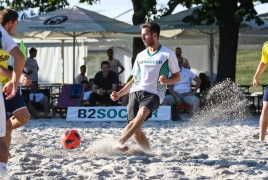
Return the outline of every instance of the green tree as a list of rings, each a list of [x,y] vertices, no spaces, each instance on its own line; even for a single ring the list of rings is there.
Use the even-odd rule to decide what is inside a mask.
[[[261,25],[263,22],[258,16],[253,4],[257,0],[184,0],[184,4],[189,8],[194,4],[203,6],[195,11],[194,11],[192,15],[184,20],[193,24],[199,24],[204,21],[209,25],[216,22],[219,26],[219,34],[220,32],[219,41],[220,39],[219,46],[218,68],[217,79],[219,82],[228,78],[235,81],[236,67],[236,57],[238,42],[239,27],[245,16],[247,21],[251,20],[255,20],[257,24]],[[262,0],[258,2],[264,3],[268,3],[268,0]]]
[[[204,20],[208,26],[213,23],[217,23],[219,25],[220,39],[220,45],[218,61],[218,69],[217,80],[220,81],[229,78],[235,82],[236,66],[236,55],[238,43],[239,26],[245,16],[247,20],[255,20],[259,25],[263,23],[257,16],[257,12],[254,8],[254,2],[268,3],[268,0],[195,0],[169,0],[166,6],[163,5],[159,8],[157,8],[157,0],[132,0],[134,12],[132,19],[134,25],[138,25],[147,21],[171,14],[178,4],[181,4],[189,8],[195,5],[202,5],[202,7],[194,11],[193,14],[186,18],[185,21],[194,24],[201,24]],[[0,1],[1,8],[3,8],[3,2],[8,6],[19,11],[27,10],[29,8],[39,8],[38,13],[40,14],[58,9],[61,9],[69,5],[68,0],[16,0],[10,1],[4,0],[6,1]],[[132,64],[138,53],[145,48],[143,43],[140,38],[134,38],[133,45],[133,53]],[[90,5],[100,2],[102,0],[78,0],[79,3],[86,3]]]

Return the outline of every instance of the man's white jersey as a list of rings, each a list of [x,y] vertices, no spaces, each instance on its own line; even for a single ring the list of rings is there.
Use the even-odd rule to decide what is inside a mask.
[[[138,54],[133,67],[131,74],[135,76],[135,80],[131,87],[130,92],[141,91],[146,91],[150,93],[158,95],[160,98],[160,103],[162,103],[164,99],[166,91],[166,85],[162,85],[158,80],[161,75],[164,75],[168,77],[169,72],[174,73],[179,72],[180,70],[176,56],[173,51],[172,51],[164,46],[160,45],[160,46],[157,51],[152,54],[149,53],[148,48]]]

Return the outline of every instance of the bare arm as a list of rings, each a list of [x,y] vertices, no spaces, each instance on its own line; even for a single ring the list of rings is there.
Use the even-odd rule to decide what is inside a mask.
[[[169,85],[174,84],[180,81],[180,73],[178,72],[174,73],[173,73],[171,77],[167,78],[167,77],[163,75],[159,77],[159,80],[161,84]]]
[[[193,80],[196,82],[194,91],[192,92],[196,93],[200,86],[202,81],[201,80],[197,75]]]
[[[122,72],[123,74],[123,71],[126,69],[122,66],[119,68],[121,69],[118,73],[119,76]]]
[[[25,59],[24,56],[18,47],[16,46],[10,51],[10,55],[14,57],[14,67],[12,73],[11,81],[7,83],[6,84],[3,89],[3,93],[4,91],[7,97],[6,99],[10,99],[15,96],[17,91],[18,87],[19,80],[22,73],[24,67],[24,63]]]
[[[104,93],[109,94],[110,94],[114,91],[117,91],[117,84],[112,84],[112,88],[113,89],[107,90],[108,91]]]
[[[262,74],[265,70],[267,65],[266,63],[265,65],[265,63],[261,61],[258,66],[255,74],[253,80],[253,85],[256,87],[260,86],[259,85],[258,79]]]
[[[177,96],[173,88],[174,85],[172,84],[173,85],[168,85],[169,92],[176,100]]]
[[[27,75],[23,74],[21,74],[19,82],[23,84],[25,86],[27,86],[31,84],[32,82],[32,81]],[[12,71],[11,71],[7,69],[2,66],[0,66],[0,75],[1,75],[10,79],[12,78]]]

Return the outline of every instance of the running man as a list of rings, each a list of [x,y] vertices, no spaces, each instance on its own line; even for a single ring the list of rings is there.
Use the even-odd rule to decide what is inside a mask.
[[[18,23],[18,13],[12,10],[5,9],[0,12],[0,57],[2,57],[0,62],[0,66],[5,67],[0,69],[0,88],[2,92],[2,84],[3,88],[4,96],[0,96],[0,177],[5,178],[6,170],[6,166],[8,159],[9,153],[9,149],[7,145],[6,132],[6,112],[5,108],[4,99],[10,102],[15,100],[14,106],[19,103],[14,99],[18,97],[17,94],[18,84],[22,74],[25,59],[24,56],[20,50],[17,45],[10,36],[14,33]],[[14,69],[12,72],[7,69],[9,64],[7,64],[10,54],[14,59]],[[27,115],[27,110],[26,108],[26,113],[16,114],[24,117],[21,117],[26,120],[29,116],[29,112]],[[16,124],[18,127],[26,122],[17,122],[20,124]],[[12,80],[7,79],[8,76]],[[15,112],[10,112],[14,113],[15,116]]]
[[[124,144],[132,135],[137,143],[145,150],[150,150],[149,142],[142,130],[142,125],[147,119],[151,117],[153,111],[157,109],[164,99],[166,91],[166,85],[174,84],[180,80],[179,68],[177,59],[173,51],[161,45],[158,40],[160,32],[160,28],[158,24],[150,21],[149,23],[141,25],[141,34],[143,42],[148,48],[138,54],[131,73],[133,76],[132,80],[118,92],[112,92],[111,97],[112,100],[117,101],[121,97],[129,93],[129,102],[127,107],[128,115],[128,123],[122,135],[118,141],[115,147],[123,151],[128,150],[128,146]],[[167,77],[169,72],[173,75],[168,79]]]
[[[265,92],[264,90],[263,99],[263,105],[261,114],[260,119],[260,132],[259,139],[260,141],[264,141],[268,124],[268,90],[267,85]],[[265,70],[267,65],[268,59],[268,41],[263,45],[262,50],[262,57],[260,62],[258,66],[255,74],[253,80],[253,84],[256,88],[257,87],[260,85],[258,80],[259,78]]]

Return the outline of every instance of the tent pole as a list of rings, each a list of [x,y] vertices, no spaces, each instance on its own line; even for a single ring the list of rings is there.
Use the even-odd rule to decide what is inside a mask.
[[[73,32],[73,84],[75,84],[75,41],[76,37],[75,36],[75,32]]]
[[[214,40],[213,36],[212,31],[211,29],[210,36],[210,82],[212,86],[214,82],[213,81],[213,38]]]

